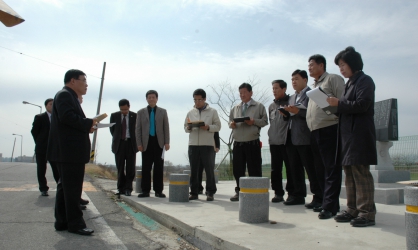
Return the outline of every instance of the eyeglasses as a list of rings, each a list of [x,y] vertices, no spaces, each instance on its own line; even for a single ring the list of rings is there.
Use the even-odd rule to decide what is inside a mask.
[[[201,102],[205,100],[203,99],[193,99],[195,103],[196,102]]]

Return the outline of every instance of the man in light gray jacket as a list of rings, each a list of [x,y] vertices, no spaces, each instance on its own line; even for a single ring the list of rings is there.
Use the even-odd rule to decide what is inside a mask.
[[[155,192],[155,197],[162,198],[166,197],[163,191],[163,166],[164,160],[162,157],[163,147],[166,151],[170,149],[170,140],[169,125],[167,111],[161,107],[157,107],[158,95],[157,91],[153,90],[149,90],[146,94],[146,99],[149,105],[146,107],[138,111],[136,125],[136,138],[138,149],[142,154],[142,181],[141,183],[142,193],[137,196],[140,198],[145,198],[150,196],[151,184],[151,171],[153,168],[153,189]]]
[[[191,169],[190,183],[191,183],[189,200],[194,200],[198,199],[198,195],[200,183],[198,176],[200,167],[202,166],[206,173],[206,189],[207,201],[214,201],[214,195],[217,191],[214,174],[214,148],[215,144],[214,137],[214,133],[220,131],[221,123],[217,111],[209,106],[206,102],[206,92],[202,89],[198,89],[194,91],[193,96],[195,105],[188,113],[185,120],[184,127],[186,133],[189,133],[189,147],[188,152]],[[200,120],[203,124],[198,124]]]
[[[260,140],[259,140],[261,128],[268,124],[267,114],[264,105],[252,99],[252,87],[249,83],[244,83],[239,86],[239,91],[242,102],[232,108],[230,114],[229,126],[233,131],[234,144],[233,149],[233,172],[237,185],[235,189],[235,195],[229,199],[232,201],[239,201],[239,194],[240,189],[239,184],[239,178],[244,177],[247,167],[249,176],[262,177]],[[241,121],[235,121],[236,118],[244,118],[247,120]]]
[[[293,193],[293,184],[290,172],[288,156],[286,152],[286,141],[288,124],[288,120],[285,120],[283,116],[278,109],[287,106],[289,102],[289,95],[286,94],[287,84],[284,80],[274,80],[272,83],[272,87],[274,98],[273,103],[270,104],[268,110],[270,125],[268,132],[271,157],[271,185],[276,195],[271,200],[275,203],[284,201],[283,197],[285,193],[283,189],[282,177],[283,162],[285,165],[287,178],[286,189],[289,195]]]

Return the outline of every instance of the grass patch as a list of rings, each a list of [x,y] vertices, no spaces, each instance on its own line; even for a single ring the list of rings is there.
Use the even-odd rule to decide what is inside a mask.
[[[100,165],[90,164],[86,164],[85,173],[91,176],[113,180],[117,180],[117,173],[114,168],[113,170],[112,168]]]

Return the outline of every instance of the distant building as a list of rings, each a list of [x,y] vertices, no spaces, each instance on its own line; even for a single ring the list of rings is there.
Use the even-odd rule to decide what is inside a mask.
[[[35,161],[34,160],[33,156],[29,156],[23,155],[22,157],[20,156],[15,158],[17,162],[26,162],[30,163]]]
[[[0,153],[0,162],[2,162],[2,153]]]

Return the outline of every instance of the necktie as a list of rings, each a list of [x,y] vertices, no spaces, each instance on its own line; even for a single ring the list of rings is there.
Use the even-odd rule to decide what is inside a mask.
[[[125,120],[126,115],[123,116],[122,125],[122,137],[121,135],[122,140],[125,140],[126,138],[126,128],[127,130],[126,122],[126,118]]]
[[[152,108],[150,114],[150,134],[151,136],[155,136],[155,119],[154,108]]]
[[[246,113],[247,107],[248,109],[248,104],[244,104],[243,106],[242,113],[242,117],[244,117]]]

